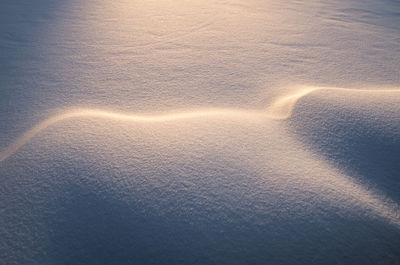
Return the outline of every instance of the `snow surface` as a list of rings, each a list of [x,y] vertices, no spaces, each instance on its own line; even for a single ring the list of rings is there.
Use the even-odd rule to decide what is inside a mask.
[[[400,257],[400,2],[393,0],[278,1],[274,0],[160,0],[156,1],[116,0],[25,1],[21,0],[1,0],[0,5],[0,264],[399,264]]]

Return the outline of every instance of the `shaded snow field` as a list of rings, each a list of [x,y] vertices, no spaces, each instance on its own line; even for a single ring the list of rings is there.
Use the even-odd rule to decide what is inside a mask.
[[[243,1],[229,0],[191,1],[173,0],[150,1],[107,0],[37,1],[6,1],[0,2],[0,178],[0,264],[400,264],[400,3],[396,1]]]

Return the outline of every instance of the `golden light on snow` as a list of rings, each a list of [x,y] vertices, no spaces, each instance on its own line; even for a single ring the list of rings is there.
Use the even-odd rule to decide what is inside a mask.
[[[72,109],[47,119],[39,123],[27,131],[6,148],[0,154],[0,162],[6,159],[15,152],[32,138],[46,128],[58,122],[68,119],[79,118],[79,117],[109,119],[125,122],[144,123],[153,123],[172,122],[181,120],[206,118],[211,119],[215,117],[230,119],[243,119],[247,120],[264,118],[265,119],[283,120],[289,118],[292,114],[295,105],[298,100],[314,91],[323,90],[329,90],[344,91],[353,94],[365,93],[378,95],[390,93],[397,96],[400,92],[400,90],[396,89],[364,90],[360,89],[356,90],[352,89],[325,87],[307,87],[303,86],[300,90],[298,89],[294,93],[277,99],[265,110],[224,109],[213,108],[175,112],[153,115],[141,115],[116,112],[98,109]]]
[[[400,200],[398,180],[400,149],[400,51],[399,47],[400,17],[395,14],[400,5],[394,1],[360,1],[188,0],[50,0],[28,1],[2,0],[0,4],[0,126],[0,198],[3,256],[6,264],[128,264],[134,260],[139,264],[191,264],[195,263],[246,264],[280,263],[291,264],[327,263],[360,264],[368,263],[399,264],[400,254],[396,247],[400,241]]]

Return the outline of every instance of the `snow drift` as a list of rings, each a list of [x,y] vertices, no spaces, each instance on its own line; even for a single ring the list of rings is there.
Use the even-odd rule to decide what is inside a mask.
[[[0,263],[11,264],[400,264],[399,173],[399,147],[400,21],[398,1],[350,0],[315,1],[235,0],[147,0],[104,0],[38,1],[2,0],[0,7]]]

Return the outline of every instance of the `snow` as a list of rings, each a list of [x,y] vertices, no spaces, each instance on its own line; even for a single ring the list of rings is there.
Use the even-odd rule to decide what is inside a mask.
[[[106,0],[39,1],[3,0],[0,4],[0,178],[0,264],[395,264],[400,262],[400,187],[398,182],[400,159],[400,3],[396,1],[345,1],[177,0],[146,1]]]

